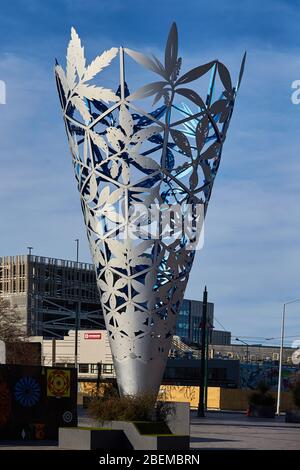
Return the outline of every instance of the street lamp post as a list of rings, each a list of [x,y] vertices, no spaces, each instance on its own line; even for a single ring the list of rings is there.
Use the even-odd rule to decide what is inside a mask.
[[[300,298],[299,298],[292,300],[288,301],[283,304],[282,318],[281,327],[281,340],[280,351],[279,366],[278,383],[277,404],[276,414],[279,415],[280,413],[280,407],[281,391],[282,373],[283,353],[284,339],[285,321],[285,317],[286,305],[293,303],[299,302]]]
[[[246,342],[238,338],[235,338],[235,340],[240,342],[246,345],[246,362],[248,365],[249,361],[249,344]]]
[[[207,410],[208,396],[208,382],[209,378],[208,367],[209,351],[210,337],[210,332],[212,328],[212,327],[211,323],[207,321],[206,334],[206,340],[205,359],[205,384],[204,388],[205,394],[205,410]]]
[[[206,343],[206,339],[207,317],[207,290],[206,285],[203,294],[202,314],[201,325],[201,358],[200,381],[199,399],[198,410],[198,417],[205,417],[205,372],[206,366],[205,368]]]
[[[76,307],[75,326],[75,340],[74,363],[76,370],[78,367],[78,339],[79,319],[79,313],[80,305],[80,301],[79,298]],[[79,260],[79,239],[75,239],[76,245],[76,261],[78,264]],[[78,291],[79,293],[79,288]]]

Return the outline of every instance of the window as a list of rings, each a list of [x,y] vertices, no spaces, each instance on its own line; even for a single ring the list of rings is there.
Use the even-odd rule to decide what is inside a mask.
[[[89,364],[79,364],[79,373],[89,373]]]
[[[112,374],[113,372],[113,364],[104,364],[102,368],[103,369],[103,373],[106,374]]]
[[[95,374],[98,373],[98,365],[96,364],[91,364],[91,373]]]

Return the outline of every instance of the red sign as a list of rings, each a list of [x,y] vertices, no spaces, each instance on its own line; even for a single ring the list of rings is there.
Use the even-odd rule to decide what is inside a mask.
[[[100,340],[101,338],[101,333],[84,333],[84,339],[93,339]]]

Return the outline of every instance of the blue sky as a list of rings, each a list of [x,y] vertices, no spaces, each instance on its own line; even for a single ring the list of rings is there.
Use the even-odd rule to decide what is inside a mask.
[[[0,105],[0,157],[1,161],[0,186],[0,256],[24,253],[28,245],[33,245],[35,254],[75,259],[75,238],[79,237],[81,242],[80,259],[89,261],[90,257],[60,109],[53,77],[54,57],[64,64],[66,49],[71,26],[75,26],[82,39],[89,60],[109,47],[121,45],[162,55],[170,24],[175,20],[179,30],[180,52],[187,65],[196,65],[217,58],[227,64],[235,81],[244,50],[248,52],[246,69],[223,153],[222,161],[207,216],[204,248],[197,255],[187,290],[187,297],[199,299],[204,285],[208,286],[210,300],[214,301],[216,318],[236,336],[249,337],[249,341],[263,342],[253,337],[278,337],[280,333],[280,318],[283,301],[300,296],[300,225],[299,216],[300,132],[300,107],[291,103],[291,83],[300,77],[300,11],[295,1],[222,1],[134,0],[70,1],[17,0],[1,2],[0,31],[0,78],[7,84],[7,105]],[[287,328],[288,344],[300,336],[300,303],[288,306]]]

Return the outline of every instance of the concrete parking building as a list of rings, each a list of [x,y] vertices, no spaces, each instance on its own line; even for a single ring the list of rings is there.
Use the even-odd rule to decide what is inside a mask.
[[[104,328],[103,318],[93,265],[86,263],[78,263],[73,261],[30,255],[0,257],[0,297],[9,301],[12,305],[16,305],[23,318],[28,335],[61,338],[67,335],[68,331],[75,328],[75,321],[77,308],[79,313],[79,328],[89,329]]]

